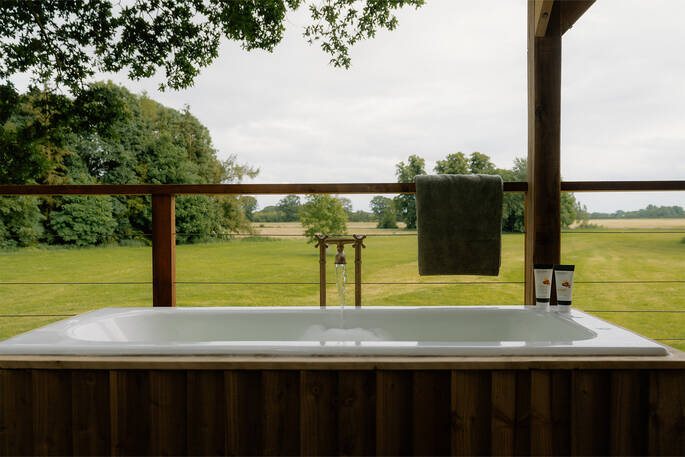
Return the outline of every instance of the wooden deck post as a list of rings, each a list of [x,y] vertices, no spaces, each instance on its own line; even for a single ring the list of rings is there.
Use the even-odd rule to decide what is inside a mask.
[[[176,306],[175,281],[175,195],[152,195],[152,251],[153,257],[152,261],[153,267],[153,306]]]
[[[562,37],[561,20],[561,2],[554,2],[550,12],[544,36],[536,36],[536,3],[542,0],[528,0],[528,160],[527,164],[528,180],[528,191],[526,195],[525,222],[525,304],[534,304],[535,297],[533,275],[533,263],[560,263],[561,230],[560,213],[561,202],[560,173],[560,115],[561,93],[561,41]]]

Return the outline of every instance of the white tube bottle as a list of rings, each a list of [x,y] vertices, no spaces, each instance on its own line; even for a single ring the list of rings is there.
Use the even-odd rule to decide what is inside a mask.
[[[557,297],[557,311],[566,313],[570,312],[572,301],[572,297],[574,273],[575,265],[554,265],[554,273]]]
[[[534,264],[534,276],[536,299],[535,309],[542,311],[549,311],[550,303],[551,287],[553,271],[553,264]]]

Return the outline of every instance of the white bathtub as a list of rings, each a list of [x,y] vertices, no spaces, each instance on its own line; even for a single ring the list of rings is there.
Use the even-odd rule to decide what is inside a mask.
[[[52,324],[0,342],[0,354],[91,355],[369,355],[668,355],[665,347],[648,339],[577,310],[567,314],[533,311],[520,306],[492,307],[373,307],[345,310],[344,330],[336,330],[340,325],[340,309],[251,307],[199,308],[103,308]]]

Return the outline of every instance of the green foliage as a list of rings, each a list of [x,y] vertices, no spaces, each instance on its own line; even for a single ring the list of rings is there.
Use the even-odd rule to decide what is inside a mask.
[[[398,228],[397,224],[397,220],[396,213],[392,207],[383,213],[378,223],[377,228],[393,229]]]
[[[374,196],[370,202],[371,209],[378,221],[377,228],[397,228],[397,214],[394,201],[388,197],[380,196]]]
[[[438,160],[434,169],[435,173],[460,174],[492,174],[501,176],[504,181],[527,181],[527,159],[519,158],[514,159],[514,167],[510,170],[497,168],[488,155],[477,152],[473,152],[468,159],[462,152],[447,155],[446,160]],[[525,232],[525,196],[517,193],[505,193],[503,197],[503,205],[502,228],[503,232]],[[568,228],[577,218],[578,205],[573,194],[567,193],[561,193],[561,224],[563,228]]]
[[[112,207],[109,196],[74,196],[60,198],[61,203],[58,210],[51,213],[49,219],[49,225],[54,234],[61,244],[69,244],[79,246],[85,246],[99,244],[110,241],[114,233],[116,223],[112,215]]]
[[[299,220],[299,212],[301,205],[300,197],[296,195],[288,195],[279,201],[277,206],[279,210],[283,213],[283,218],[277,222],[290,222]]]
[[[241,196],[238,200],[243,213],[248,220],[251,221],[253,220],[253,215],[256,210],[258,206],[257,198],[250,196]]]
[[[522,233],[525,229],[525,198],[523,194],[513,193],[505,193],[503,196],[503,209],[502,228],[503,232],[517,232]],[[527,163],[526,159],[516,158],[514,161],[514,166],[512,170],[497,169],[497,173],[501,176],[504,181],[527,181]]]
[[[305,234],[308,238],[310,242],[314,242],[316,234],[325,234],[329,235],[338,234],[343,234],[346,230],[346,214],[340,199],[324,194],[307,195],[306,202],[300,207],[300,221],[305,230]]]
[[[457,152],[456,154],[448,154],[445,160],[438,160],[434,169],[435,172],[439,174],[467,174],[470,172],[469,167],[469,162],[465,155],[461,152]]]
[[[286,219],[286,215],[276,206],[266,206],[261,210],[253,214],[253,221],[258,222],[284,222]],[[299,219],[299,212],[298,217]]]
[[[409,183],[414,182],[415,176],[425,174],[425,160],[416,155],[410,155],[406,164],[403,161],[396,165],[396,175],[399,183]],[[405,222],[407,230],[416,228],[416,204],[415,195],[411,194],[401,194],[394,198],[395,204],[399,219]]]
[[[645,208],[634,211],[627,211],[619,210],[613,213],[604,213],[594,212],[589,214],[589,218],[595,219],[610,218],[685,218],[685,210],[680,206],[658,206],[650,204]]]
[[[473,152],[469,159],[469,168],[471,173],[476,174],[497,174],[495,165],[491,162],[490,157],[484,154],[477,152]]]
[[[191,87],[201,68],[208,66],[216,59],[222,38],[237,41],[245,50],[262,49],[270,52],[282,41],[287,12],[299,9],[302,0],[264,0],[236,1],[192,0],[119,2],[114,0],[83,0],[63,2],[4,0],[0,5],[0,78],[6,79],[16,74],[26,72],[32,74],[34,81],[40,83],[53,82],[57,87],[66,86],[75,94],[82,89],[86,80],[97,72],[113,72],[126,71],[131,79],[149,78],[163,68],[166,78],[159,88],[181,89]],[[347,0],[333,0],[320,6],[313,4],[309,6],[313,23],[305,27],[304,34],[309,43],[320,42],[321,48],[330,55],[332,65],[348,68],[350,64],[348,48],[360,40],[374,37],[377,29],[393,30],[398,24],[392,11],[406,5],[421,6],[424,0],[366,0],[359,2]]]
[[[577,203],[573,194],[565,192],[562,192],[560,206],[561,204],[561,213],[560,215],[562,228],[569,228],[571,224],[575,222],[577,217],[576,208]]]
[[[42,222],[43,218],[38,205],[39,200],[34,197],[29,197],[21,196],[19,197],[0,197],[0,248],[17,247],[26,247],[37,243],[43,232]]]
[[[337,197],[337,198],[340,202],[345,212],[347,218],[349,219],[353,212],[353,207],[352,203],[350,199],[345,197]]]
[[[348,220],[351,222],[368,222],[376,220],[374,214],[362,210],[358,210],[348,215]]]
[[[208,131],[187,109],[179,111],[165,107],[145,96],[137,96],[123,88],[110,83],[97,83],[83,88],[75,99],[34,90],[18,95],[11,86],[0,86],[0,147],[0,182],[16,184],[32,183],[45,184],[163,184],[240,182],[246,177],[254,177],[259,171],[238,162],[235,155],[230,155],[223,161],[219,160]],[[39,204],[43,217],[28,210],[24,219],[15,217],[11,211],[0,211],[0,219],[6,239],[9,232],[16,240],[19,220],[22,225],[22,243],[32,243],[42,234],[35,222],[44,219],[45,237],[42,241],[83,245],[105,242],[111,238],[126,239],[151,232],[150,197],[107,197],[107,213],[92,218],[82,217],[82,210],[92,207],[89,200],[42,198]],[[178,242],[197,241],[218,232],[249,231],[250,227],[246,214],[251,209],[232,196],[177,198],[177,230],[193,236],[178,236]],[[110,232],[109,218],[114,219],[114,230]],[[74,237],[82,234],[84,238],[77,242]],[[94,224],[90,229],[83,224]]]
[[[198,195],[184,195],[176,197],[175,202],[176,226],[176,238],[178,243],[206,241],[212,236],[222,232],[223,226],[221,223],[221,210],[217,201],[211,197]]]

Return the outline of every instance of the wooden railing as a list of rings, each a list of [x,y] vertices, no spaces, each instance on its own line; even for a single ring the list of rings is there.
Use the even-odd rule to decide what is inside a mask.
[[[235,184],[125,185],[0,185],[0,196],[43,195],[152,195],[152,230],[153,306],[175,306],[176,301],[175,286],[175,195],[185,195],[192,194],[201,195],[222,194],[245,195],[282,194],[384,194],[415,193],[415,183],[314,183],[310,184]],[[685,191],[685,180],[673,181],[581,181],[561,182],[561,191],[578,192],[673,191]],[[525,193],[528,188],[528,182],[504,182],[504,192]],[[531,284],[526,284],[526,289],[531,288]]]

